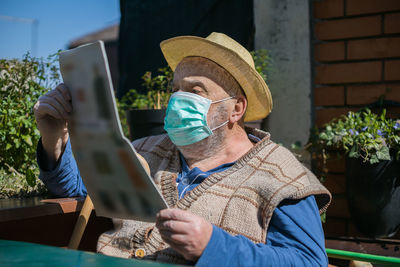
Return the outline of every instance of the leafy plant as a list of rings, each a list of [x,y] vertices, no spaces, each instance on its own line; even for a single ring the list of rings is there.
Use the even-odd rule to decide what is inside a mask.
[[[386,117],[386,109],[379,115],[373,113],[368,108],[359,112],[350,112],[339,119],[335,119],[325,125],[321,131],[316,130],[308,146],[312,153],[313,158],[322,158],[324,166],[327,159],[327,150],[341,150],[351,158],[360,158],[365,162],[372,164],[378,163],[379,161],[391,159],[391,151],[398,160],[400,157],[400,120],[391,119]]]
[[[158,69],[158,75],[152,77],[152,73],[148,71],[142,76],[143,84],[147,91],[146,95],[139,93],[134,89],[129,90],[121,99],[119,102],[119,107],[124,110],[131,109],[159,109],[166,108],[171,94],[172,94],[172,88],[173,72],[169,67],[166,67]]]
[[[264,49],[257,49],[259,50],[252,51],[250,52],[253,58],[255,64],[255,68],[265,81],[267,81],[267,74],[271,69],[272,61],[269,55],[269,54],[268,50]]]
[[[0,59],[0,97],[1,101],[0,110],[0,190],[6,196],[12,193],[11,187],[26,191],[33,190],[40,190],[41,185],[37,185],[38,168],[37,168],[35,152],[37,143],[39,139],[39,132],[36,127],[35,120],[32,111],[33,106],[39,97],[58,82],[59,78],[58,69],[55,64],[56,59],[56,55],[51,55],[46,60],[33,58],[27,53],[22,60],[12,59],[13,60]],[[17,180],[26,181],[26,184],[18,187],[12,186],[9,184]]]

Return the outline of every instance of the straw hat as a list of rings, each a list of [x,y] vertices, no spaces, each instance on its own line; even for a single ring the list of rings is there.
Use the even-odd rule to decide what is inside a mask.
[[[191,56],[197,56],[206,58],[211,60],[218,64],[228,71],[237,81],[243,89],[247,99],[248,105],[245,117],[245,121],[251,121],[265,118],[271,112],[272,106],[272,98],[268,86],[260,75],[255,69],[254,62],[250,53],[242,46],[234,40],[225,34],[213,32],[207,38],[203,38],[194,36],[180,36],[162,41],[160,45],[165,58],[172,70],[174,71],[181,60],[186,57]]]

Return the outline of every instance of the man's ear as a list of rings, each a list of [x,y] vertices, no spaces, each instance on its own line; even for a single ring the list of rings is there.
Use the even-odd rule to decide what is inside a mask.
[[[234,99],[236,99],[236,101],[233,108],[229,119],[231,124],[239,122],[244,116],[247,106],[247,98],[246,100],[245,96],[238,96]]]

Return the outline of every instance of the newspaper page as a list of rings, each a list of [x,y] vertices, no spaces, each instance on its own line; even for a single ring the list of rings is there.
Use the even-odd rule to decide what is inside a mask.
[[[107,59],[103,41],[97,42],[62,52],[59,58],[61,74],[64,82],[71,92],[73,111],[68,125],[72,149],[83,180],[96,210],[97,216],[154,221],[157,211],[168,207],[154,183],[141,164],[131,143],[123,134],[118,115]]]

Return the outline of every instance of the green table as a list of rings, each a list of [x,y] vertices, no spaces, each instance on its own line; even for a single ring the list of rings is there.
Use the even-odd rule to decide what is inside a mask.
[[[165,264],[147,261],[143,261],[132,259],[124,259],[97,254],[89,252],[79,251],[30,243],[4,240],[0,240],[0,266],[21,266],[25,267],[30,266],[54,266],[58,267],[69,266],[131,266],[172,267],[178,265]]]

